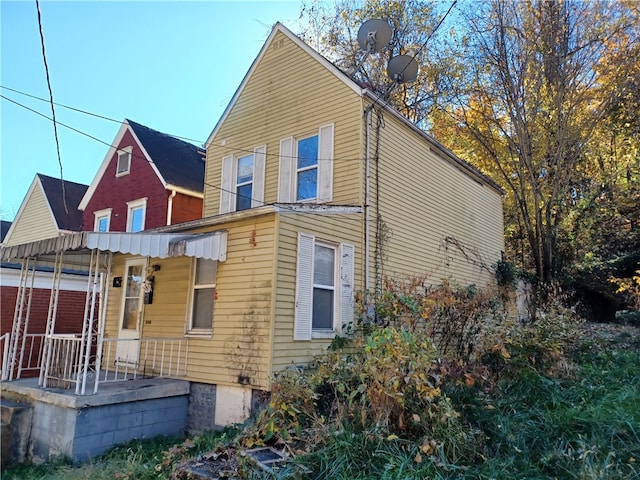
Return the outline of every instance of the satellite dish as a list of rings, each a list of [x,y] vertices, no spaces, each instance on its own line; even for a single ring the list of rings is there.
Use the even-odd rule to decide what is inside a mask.
[[[387,72],[389,77],[398,83],[407,83],[415,81],[417,79],[418,69],[418,64],[413,56],[406,55],[399,55],[390,59],[387,68]]]
[[[392,33],[392,29],[386,21],[379,19],[370,19],[363,23],[359,30],[357,35],[358,43],[363,51],[370,53],[380,51],[390,43]]]

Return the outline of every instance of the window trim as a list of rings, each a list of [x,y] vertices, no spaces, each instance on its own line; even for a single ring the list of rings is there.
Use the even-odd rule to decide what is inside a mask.
[[[251,208],[259,207],[264,205],[265,175],[266,151],[267,145],[261,145],[253,148],[252,152],[241,156],[235,155],[229,155],[222,158],[221,167],[220,198],[219,213],[223,214],[237,211],[237,176],[238,160],[249,155],[253,155],[253,170]]]
[[[234,211],[242,211],[238,209],[238,203],[240,199],[239,188],[243,186],[251,185],[251,192],[250,199],[251,203],[248,209],[252,208],[253,201],[254,183],[256,168],[256,157],[255,153],[245,154],[234,159],[234,173],[232,181],[234,185],[233,195],[235,196],[235,200]],[[251,175],[251,180],[243,182],[242,183],[238,181],[238,171],[240,164],[240,160],[251,157],[252,168]]]
[[[145,229],[146,221],[147,197],[142,198],[126,202],[127,206],[127,215],[126,232],[134,233]],[[142,224],[140,230],[132,231],[133,212],[141,207],[143,213],[142,216]]]
[[[313,268],[311,273],[312,277],[312,302],[311,334],[312,338],[334,338],[336,334],[340,332],[339,315],[339,276],[340,264],[338,255],[339,245],[321,240],[315,239],[313,245]],[[320,288],[324,290],[331,290],[333,298],[332,326],[330,329],[318,328],[314,328],[313,323],[313,296],[316,288]],[[317,246],[329,248],[333,251],[333,286],[316,284],[314,280],[316,267],[315,262],[315,251]]]
[[[128,146],[123,148],[117,149],[116,168],[116,172],[115,176],[118,177],[124,176],[129,174],[131,169],[132,154],[133,148],[132,146]],[[120,163],[120,158],[126,154],[128,157],[128,164],[126,170],[119,171]]]
[[[293,341],[310,341],[316,339],[330,339],[354,322],[354,315],[355,248],[353,244],[322,239],[318,239],[313,235],[298,231],[298,240],[296,258],[295,291],[294,302],[293,335]],[[314,283],[313,279],[315,248],[316,244],[330,247],[334,249],[334,283],[333,327],[331,331],[323,329],[313,329],[313,301]]]
[[[333,201],[333,179],[335,123],[323,124],[316,130],[302,136],[289,136],[280,140],[277,203],[314,203],[321,204]],[[298,141],[318,135],[317,172],[317,184],[316,197],[312,199],[297,200],[297,158]]]
[[[216,296],[218,269],[218,261],[210,260],[216,262],[215,274],[216,278],[213,284],[206,284],[196,285],[198,258],[192,258],[191,265],[189,288],[189,295],[187,304],[186,319],[185,328],[186,326],[185,336],[204,337],[213,337],[213,327],[215,312]],[[193,313],[195,295],[195,291],[200,289],[213,289],[214,293],[214,305],[211,317],[211,327],[207,328],[197,327],[193,326]]]
[[[295,138],[295,146],[293,172],[293,200],[297,203],[318,203],[318,195],[320,179],[319,174],[320,134],[316,133],[311,135],[302,137]],[[316,173],[315,196],[303,199],[298,199],[299,187],[298,179],[301,172],[311,171],[315,169]],[[299,154],[299,145],[301,141],[312,139],[312,138],[316,138],[316,156],[314,165],[298,168]]]
[[[107,228],[104,232],[110,232],[110,228],[112,208],[109,208],[100,210],[94,212],[94,232],[100,232],[99,227],[99,223],[101,219],[106,218],[107,222]]]

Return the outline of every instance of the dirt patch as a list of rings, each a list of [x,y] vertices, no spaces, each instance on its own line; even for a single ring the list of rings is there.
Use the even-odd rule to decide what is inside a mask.
[[[175,467],[173,475],[171,477],[172,480],[210,480],[233,479],[246,478],[240,474],[240,467],[237,456],[237,449],[230,447],[226,448],[220,449],[204,454],[195,459],[189,460]]]

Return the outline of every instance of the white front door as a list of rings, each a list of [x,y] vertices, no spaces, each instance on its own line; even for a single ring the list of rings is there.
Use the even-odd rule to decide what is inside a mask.
[[[119,327],[118,338],[118,342],[116,352],[116,360],[118,364],[137,365],[139,357],[141,320],[143,308],[143,284],[145,279],[146,259],[129,259],[125,265],[125,274],[123,282],[123,294]]]

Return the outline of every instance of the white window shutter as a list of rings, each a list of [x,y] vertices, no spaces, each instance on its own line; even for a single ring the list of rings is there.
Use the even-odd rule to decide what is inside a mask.
[[[293,203],[295,196],[295,160],[293,155],[294,137],[288,137],[280,141],[279,183],[278,196],[278,202],[285,203]]]
[[[344,243],[341,246],[340,282],[340,316],[341,326],[343,329],[350,324],[352,324],[354,319],[354,260],[355,246]]]
[[[312,335],[312,315],[313,281],[314,245],[316,237],[302,233],[298,233],[298,244],[296,278],[295,312],[294,331],[294,340],[310,340]]]
[[[222,158],[222,167],[220,187],[221,188],[220,201],[220,214],[228,213],[235,210],[235,194],[233,193],[235,189],[234,180],[234,157],[231,155]]]
[[[319,128],[318,167],[318,187],[317,200],[319,203],[332,201],[333,185],[333,176],[334,124],[330,124]]]
[[[266,156],[266,145],[262,145],[254,149],[254,160],[253,183],[252,201],[251,206],[254,207],[259,207],[264,205],[265,170]]]

